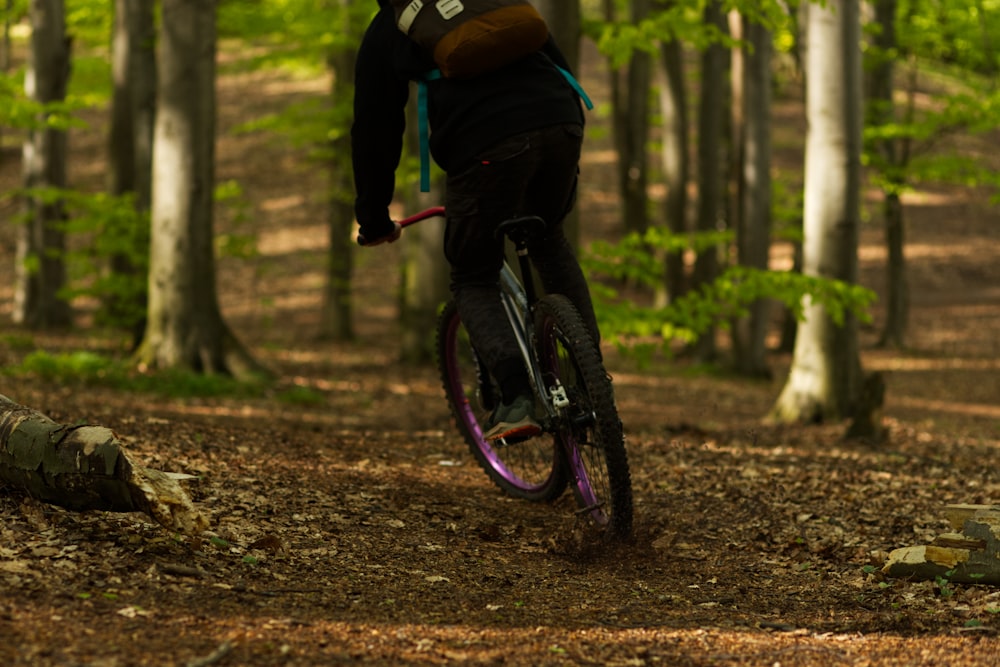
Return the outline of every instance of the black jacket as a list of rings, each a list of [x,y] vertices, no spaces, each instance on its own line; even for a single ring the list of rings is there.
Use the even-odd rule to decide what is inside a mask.
[[[501,140],[521,132],[562,123],[583,123],[583,113],[577,94],[554,65],[569,69],[564,57],[550,38],[542,53],[531,55],[498,71],[472,79],[459,80],[441,79],[429,83],[430,150],[434,159],[446,172],[468,163],[477,154]],[[355,212],[363,235],[370,239],[385,236],[393,231],[388,209],[393,197],[396,170],[400,162],[410,84],[436,68],[432,58],[398,29],[388,0],[379,0],[380,10],[368,28],[357,55],[355,75],[354,121],[352,129],[352,154],[356,192]]]

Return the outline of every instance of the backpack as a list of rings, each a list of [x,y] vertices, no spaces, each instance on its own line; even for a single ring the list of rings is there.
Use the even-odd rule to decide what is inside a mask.
[[[527,0],[391,0],[397,26],[408,37],[431,53],[438,68],[417,78],[420,157],[420,190],[427,193],[430,188],[429,126],[428,119],[428,82],[444,78],[468,78],[487,73],[542,49],[548,39],[549,32],[544,19]],[[588,110],[594,106],[572,74],[552,63],[580,96]]]
[[[548,29],[543,18],[527,0],[391,0],[398,28],[411,39],[431,53],[443,76],[450,78],[466,78],[488,73],[540,49],[548,39]]]

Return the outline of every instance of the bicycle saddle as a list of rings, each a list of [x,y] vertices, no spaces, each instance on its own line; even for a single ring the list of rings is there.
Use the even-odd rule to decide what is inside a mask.
[[[526,242],[530,236],[539,236],[546,226],[545,222],[541,217],[530,215],[511,218],[502,222],[498,225],[495,233],[499,237],[504,235],[511,239],[514,243]]]

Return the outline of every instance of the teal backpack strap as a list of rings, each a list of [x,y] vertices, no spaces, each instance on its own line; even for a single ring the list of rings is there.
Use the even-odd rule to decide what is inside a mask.
[[[427,83],[442,78],[441,70],[436,69],[427,73],[417,82],[418,90],[418,126],[420,161],[420,190],[425,193],[430,191],[430,163],[429,140],[428,95]]]
[[[594,106],[591,100],[577,79],[567,70],[556,65],[557,68],[567,81],[580,97],[584,104],[587,110],[593,110]]]

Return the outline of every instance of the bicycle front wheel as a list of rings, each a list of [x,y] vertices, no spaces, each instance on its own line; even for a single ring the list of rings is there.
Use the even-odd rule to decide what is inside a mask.
[[[559,448],[551,435],[546,434],[515,444],[503,446],[485,440],[483,427],[500,397],[499,389],[478,357],[461,322],[454,302],[450,300],[440,315],[437,330],[437,344],[438,362],[446,397],[457,425],[476,460],[494,483],[511,496],[534,501],[547,501],[555,499],[565,491],[567,480],[566,469]]]
[[[610,538],[625,538],[631,533],[633,510],[632,489],[622,427],[614,400],[613,390],[596,345],[577,310],[567,298],[561,295],[548,295],[539,300],[535,309],[536,344],[543,377],[549,387],[561,388],[565,395],[558,425],[558,435],[563,445],[573,488],[581,516],[587,517]]]

